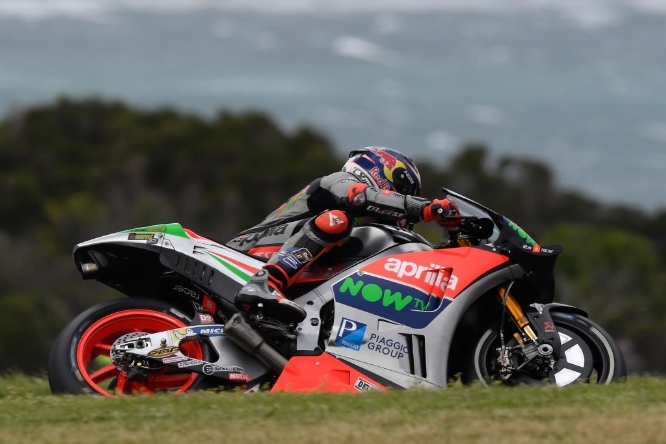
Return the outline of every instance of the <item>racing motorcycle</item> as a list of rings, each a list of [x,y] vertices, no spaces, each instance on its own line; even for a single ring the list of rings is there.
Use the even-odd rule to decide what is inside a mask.
[[[285,391],[362,391],[412,387],[445,388],[458,379],[464,384],[481,383],[486,385],[608,383],[625,379],[628,372],[621,352],[612,337],[580,308],[553,302],[554,284],[553,270],[561,245],[540,246],[512,220],[451,190],[442,189],[461,209],[457,228],[445,230],[442,244],[434,245],[411,230],[382,225],[355,226],[348,242],[318,259],[289,290],[289,296],[307,310],[307,318],[300,324],[286,324],[264,316],[259,305],[252,313],[240,312],[233,305],[234,295],[264,263],[264,259],[247,255],[174,223],[141,227],[104,236],[75,245],[73,259],[84,280],[95,279],[129,296],[100,303],[74,318],[57,337],[49,359],[49,383],[54,393],[115,395],[136,393],[177,392],[207,388]]]

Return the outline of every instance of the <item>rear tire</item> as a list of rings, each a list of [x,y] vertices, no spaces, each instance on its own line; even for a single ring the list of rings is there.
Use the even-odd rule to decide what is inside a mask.
[[[50,387],[53,393],[76,394],[98,394],[109,396],[119,393],[125,394],[167,392],[174,393],[197,388],[205,377],[197,373],[182,371],[165,367],[141,383],[128,380],[111,362],[109,355],[111,346],[116,339],[125,334],[133,332],[150,333],[184,327],[190,324],[191,320],[186,314],[174,309],[171,305],[158,300],[138,298],[129,298],[107,301],[90,308],[73,319],[57,337],[50,354],[48,371]],[[206,349],[197,342],[189,342],[181,346],[181,352],[193,358],[206,360]]]
[[[527,383],[553,383],[559,386],[565,386],[573,383],[590,382],[600,384],[608,384],[612,382],[626,380],[627,374],[626,365],[622,354],[614,340],[601,326],[578,314],[550,312],[560,337],[561,344],[560,355],[547,379],[524,373],[518,377],[513,376],[506,382],[500,376],[500,367],[497,349],[500,345],[499,324],[483,332],[473,348],[462,374],[462,383],[467,384],[479,382],[485,385]],[[515,341],[512,337],[513,331],[505,328],[505,345],[515,345]]]

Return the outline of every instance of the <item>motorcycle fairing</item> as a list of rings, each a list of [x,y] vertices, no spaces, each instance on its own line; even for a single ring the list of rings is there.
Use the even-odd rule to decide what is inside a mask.
[[[231,302],[235,294],[264,263],[259,260],[239,252],[231,248],[201,236],[197,235],[189,230],[183,230],[184,237],[178,236],[171,236],[165,240],[160,257],[162,263],[172,269],[188,277],[194,282],[202,285]]]
[[[416,257],[425,254],[428,258],[419,265],[444,264],[439,270],[449,268],[458,280],[455,288],[446,288],[442,301],[446,301],[433,310],[411,312],[412,317],[427,320],[416,327],[403,324],[386,316],[369,313],[340,301],[336,306],[334,326],[327,350],[351,363],[405,387],[416,385],[431,386],[446,386],[446,360],[442,356],[448,356],[446,331],[448,322],[451,336],[463,311],[452,310],[463,293],[474,289],[480,282],[484,290],[509,279],[508,275],[491,274],[470,285],[467,277],[458,276],[459,262],[468,257],[457,249],[434,250],[428,245],[414,242],[394,246],[348,268],[341,280],[354,275],[364,267],[376,268],[385,266],[391,257],[416,263]],[[262,266],[262,262],[208,239],[189,233],[178,224],[169,224],[161,226],[145,227],[102,237],[79,245],[75,253],[81,255],[88,249],[104,249],[109,243],[157,252],[164,266],[187,276],[194,282],[209,288],[211,283],[223,276],[221,297],[230,298],[255,270]],[[308,316],[301,325],[297,341],[297,350],[315,350],[318,346],[321,322],[320,313],[322,306],[333,299],[332,287],[337,283],[326,282],[295,300],[306,309]],[[362,341],[360,350],[356,351],[334,343],[343,318],[367,324],[367,336]],[[410,285],[410,290],[423,292],[423,283],[417,282],[418,266],[413,276],[408,276],[413,268],[403,268],[393,261],[393,270],[384,270],[382,279],[393,279],[392,285]],[[223,342],[215,347],[235,346],[224,337],[212,340]],[[422,296],[426,309],[431,295]],[[375,343],[379,349],[370,350],[367,343]],[[447,272],[437,271],[443,282]],[[501,261],[503,256],[485,252]],[[258,374],[264,370],[259,363]],[[402,268],[402,278],[396,277]],[[427,344],[423,337],[429,337]]]
[[[510,281],[525,272],[517,265],[508,265],[505,260],[499,266],[491,270],[459,292],[447,305],[442,304],[431,321],[422,327],[408,326],[342,303],[336,305],[335,320],[326,351],[360,368],[391,381],[404,388],[415,386],[435,388],[445,387],[448,383],[447,378],[450,342],[455,332],[459,322],[472,304],[488,291],[499,285]]]
[[[298,350],[313,350],[317,348],[319,340],[321,327],[321,311],[323,306],[328,303],[333,301],[335,295],[331,290],[332,285],[330,281],[326,281],[311,291],[295,299],[294,299],[307,313],[306,319],[299,327],[299,334],[297,338],[297,346]],[[409,243],[394,246],[378,253],[373,256],[351,266],[345,271],[345,275],[354,275],[362,267],[375,260],[380,260],[396,254],[432,250],[432,247],[421,243]],[[336,312],[340,306],[336,304]]]
[[[331,285],[337,302],[374,314],[388,320],[415,328],[424,328],[450,304],[464,289],[481,275],[507,262],[507,257],[476,248],[462,247],[456,248],[403,253],[377,259],[368,263],[352,274],[347,274]]]
[[[158,277],[155,267],[161,265],[187,277],[194,282],[232,302],[234,294],[263,264],[261,261],[185,229],[178,222],[132,229],[104,236],[81,243],[76,246],[73,253],[75,264],[81,272],[81,263],[92,262],[96,263],[100,270],[94,277],[128,295],[151,296],[145,290],[158,287],[154,285],[140,285],[142,280],[149,281]],[[132,266],[131,274],[109,273],[107,269],[111,269],[116,265],[122,267]],[[127,260],[135,255],[141,255],[141,260]],[[145,269],[135,266],[140,263]],[[89,277],[82,272],[84,278]]]
[[[271,392],[277,392],[286,391],[298,393],[307,392],[350,392],[355,393],[374,390],[385,390],[385,387],[368,376],[327,353],[323,353],[318,356],[300,356],[292,357],[274,385]]]

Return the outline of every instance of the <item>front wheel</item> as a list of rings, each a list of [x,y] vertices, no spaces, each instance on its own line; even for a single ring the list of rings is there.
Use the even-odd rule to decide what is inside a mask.
[[[80,314],[65,327],[56,340],[50,354],[48,374],[50,387],[53,393],[80,394],[90,393],[108,396],[119,393],[128,394],[167,392],[175,393],[196,388],[202,381],[204,375],[165,367],[157,371],[141,382],[130,380],[111,363],[110,354],[111,347],[115,340],[128,333],[151,333],[185,327],[190,324],[191,319],[162,301],[138,298],[129,298],[108,301],[95,306]],[[199,342],[191,341],[180,346],[183,354],[196,359],[205,360],[206,351]]]
[[[561,344],[559,356],[555,357],[553,368],[545,375],[543,368],[526,361],[524,356],[520,355],[518,344],[513,337],[513,332],[506,328],[504,334],[508,355],[500,356],[501,341],[498,326],[489,329],[483,333],[475,345],[462,375],[463,383],[468,384],[479,381],[484,384],[552,383],[562,387],[573,383],[588,382],[603,384],[626,379],[627,371],[623,356],[612,337],[602,328],[592,321],[578,314],[550,312],[558,332]],[[508,371],[499,362],[510,362],[514,370]]]

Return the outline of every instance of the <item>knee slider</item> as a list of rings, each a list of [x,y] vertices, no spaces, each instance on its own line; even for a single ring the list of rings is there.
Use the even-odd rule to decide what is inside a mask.
[[[328,241],[336,241],[346,236],[351,230],[350,218],[344,211],[336,210],[331,210],[322,213],[314,219],[314,227],[319,234]]]

